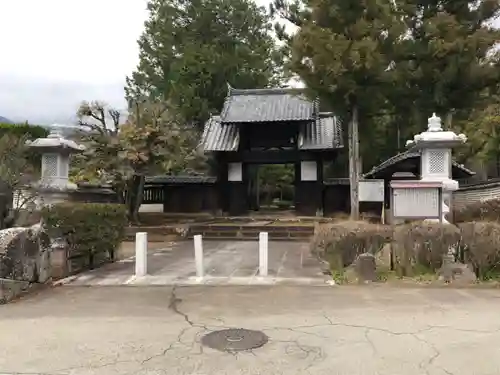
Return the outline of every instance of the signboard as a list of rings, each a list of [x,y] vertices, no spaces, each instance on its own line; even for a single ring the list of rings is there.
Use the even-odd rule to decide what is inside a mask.
[[[384,191],[384,180],[359,180],[359,202],[385,202]]]
[[[442,183],[419,181],[391,181],[391,201],[392,217],[395,219],[442,219]]]

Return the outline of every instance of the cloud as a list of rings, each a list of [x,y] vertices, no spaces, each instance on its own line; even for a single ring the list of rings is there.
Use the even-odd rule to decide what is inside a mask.
[[[17,76],[0,75],[0,115],[18,122],[27,121],[38,124],[50,124],[55,123],[72,124],[76,121],[75,114],[80,102],[84,100],[101,100],[120,110],[126,108],[123,89],[125,82],[120,82],[100,84],[65,81],[57,81],[39,78],[29,78]]]

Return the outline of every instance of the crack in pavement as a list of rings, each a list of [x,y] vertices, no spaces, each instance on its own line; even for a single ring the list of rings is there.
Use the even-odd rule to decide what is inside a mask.
[[[177,337],[177,340],[173,342],[165,349],[160,353],[149,357],[142,361],[141,364],[143,365],[152,360],[166,355],[167,353],[173,349],[176,344],[182,344],[181,339],[182,341],[182,337],[187,330],[189,330],[189,327],[184,327],[180,332]]]
[[[178,306],[182,301],[182,299],[178,298],[177,295],[177,284],[172,287],[168,308],[171,310],[176,314],[181,316],[181,317],[192,327],[196,326],[194,322],[190,320],[189,315],[179,310],[179,306]]]
[[[68,375],[73,371],[81,369],[92,369],[94,370],[125,363],[131,363],[144,365],[153,360],[164,356],[174,348],[178,344],[188,347],[190,346],[182,342],[182,338],[189,329],[194,328],[200,329],[195,335],[196,339],[200,334],[211,330],[208,325],[196,323],[190,319],[189,315],[183,312],[179,308],[179,303],[183,301],[177,296],[176,291],[177,287],[175,285],[172,289],[168,308],[179,316],[181,316],[188,325],[188,327],[184,327],[178,334],[176,339],[172,342],[164,349],[160,353],[150,356],[143,360],[119,360],[118,358],[99,365],[88,365],[74,366],[56,370],[50,373],[30,373],[14,372],[8,374],[25,375]],[[190,348],[193,349],[197,342],[195,338]],[[203,349],[199,344],[200,349],[198,354],[203,354]],[[222,319],[216,319],[219,321],[223,323]]]
[[[98,365],[86,365],[74,366],[57,370],[52,374],[55,375],[66,375],[76,370],[83,369],[93,369],[91,370],[106,368],[104,367],[114,366],[119,364],[128,363],[136,363],[139,361],[135,360],[119,360],[117,359],[112,361]]]
[[[330,317],[323,315],[328,324],[301,325],[290,327],[268,327],[263,331],[276,330],[284,330],[294,332],[300,334],[307,334],[322,339],[326,339],[329,337],[312,332],[301,331],[301,329],[329,327],[329,326],[338,327],[344,327],[364,330],[363,334],[366,341],[370,346],[375,355],[380,356],[380,353],[370,337],[370,332],[380,332],[395,336],[410,336],[419,342],[423,343],[433,351],[433,354],[427,359],[419,363],[419,368],[427,374],[430,374],[429,367],[434,367],[441,370],[448,375],[453,375],[452,372],[435,363],[441,354],[440,350],[432,343],[418,335],[420,335],[435,329],[441,329],[454,330],[459,332],[463,332],[485,334],[492,334],[500,332],[500,328],[492,330],[469,329],[457,328],[452,326],[434,325],[428,325],[427,327],[413,331],[406,331],[399,332],[384,328],[359,324],[352,324],[333,321]],[[301,349],[304,347],[296,340],[291,340],[285,341],[273,340],[272,341],[298,345],[296,346]]]
[[[303,344],[298,341],[300,340],[282,340],[270,339],[270,342],[274,342],[286,344],[284,351],[286,355],[294,356],[293,346],[305,355],[299,357],[303,361],[307,360],[310,362],[301,371],[307,371],[314,365],[325,360],[327,356],[324,352],[321,346],[315,346]]]

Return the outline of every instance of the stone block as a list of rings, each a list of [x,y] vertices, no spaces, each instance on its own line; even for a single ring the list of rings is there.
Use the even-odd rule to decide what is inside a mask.
[[[389,243],[383,246],[381,250],[377,253],[376,257],[376,261],[377,267],[387,270],[391,269],[392,253],[392,245]]]
[[[362,283],[373,282],[377,280],[376,267],[376,259],[374,255],[370,253],[364,253],[359,255],[356,259],[354,263],[354,267],[356,274],[358,282]]]
[[[29,227],[23,227],[11,228],[0,231],[0,278],[20,281],[44,283],[49,280],[51,276],[50,255],[50,240],[47,234],[42,230],[41,226],[39,224]]]
[[[68,251],[66,242],[62,240],[58,241],[54,241],[52,245],[50,262],[51,260],[51,274],[52,278],[57,279],[65,278],[70,274],[68,258]]]
[[[444,261],[442,266],[438,272],[439,280],[448,283],[459,285],[466,285],[475,283],[478,280],[475,274],[468,265],[452,261]]]

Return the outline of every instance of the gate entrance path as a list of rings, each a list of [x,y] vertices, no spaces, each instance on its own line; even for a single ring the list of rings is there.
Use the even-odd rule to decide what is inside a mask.
[[[269,241],[269,261],[268,277],[263,278],[258,276],[259,258],[258,241],[203,241],[204,253],[204,265],[205,277],[201,282],[196,279],[193,241],[186,240],[173,243],[163,248],[150,246],[148,250],[148,275],[140,278],[134,277],[135,256],[62,280],[60,284],[79,285],[190,285],[194,284],[229,285],[255,285],[262,284],[266,285],[281,284],[304,285],[326,285],[330,277],[323,274],[320,261],[310,255],[309,244],[295,241]]]

